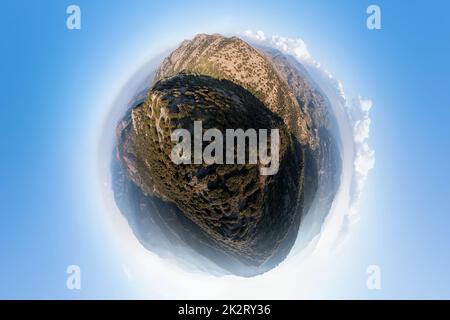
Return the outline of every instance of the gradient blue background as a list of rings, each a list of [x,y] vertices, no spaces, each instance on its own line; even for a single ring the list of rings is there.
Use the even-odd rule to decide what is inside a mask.
[[[334,266],[341,276],[328,281],[341,289],[335,298],[450,298],[450,189],[448,183],[450,179],[450,92],[450,27],[447,22],[450,5],[447,1],[335,1],[221,1],[79,1],[3,1],[0,8],[0,120],[1,147],[0,170],[0,298],[133,298],[120,265],[114,262],[113,254],[104,250],[108,245],[96,226],[96,200],[88,190],[95,177],[86,175],[85,165],[93,154],[88,136],[98,121],[99,109],[106,110],[95,98],[97,90],[108,90],[108,78],[128,65],[129,59],[142,59],[144,52],[139,52],[139,47],[153,45],[156,51],[199,32],[236,32],[250,29],[291,37],[301,37],[307,44],[312,55],[344,84],[346,91],[373,100],[371,136],[369,142],[376,152],[376,164],[370,175],[362,198],[361,219],[354,229],[349,243],[341,258],[353,261],[351,269]],[[82,291],[66,290],[66,266],[77,263],[82,269]],[[373,2],[382,9],[382,30],[371,31],[366,28],[366,7]],[[366,289],[366,266],[378,264],[382,271],[382,290],[372,291]],[[80,5],[82,13],[82,30],[66,30],[66,7],[71,4]]]

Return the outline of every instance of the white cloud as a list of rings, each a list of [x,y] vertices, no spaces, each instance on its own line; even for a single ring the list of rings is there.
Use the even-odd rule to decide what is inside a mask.
[[[359,198],[359,194],[363,187],[369,171],[374,167],[375,161],[375,152],[369,146],[367,142],[369,137],[371,120],[369,116],[369,112],[372,106],[372,102],[373,101],[359,97],[353,103],[353,109],[351,113],[354,122],[354,126],[355,158],[354,162],[356,190],[357,194],[354,195],[355,198]]]
[[[368,175],[375,165],[375,151],[369,147],[368,142],[370,131],[370,127],[371,121],[369,112],[373,104],[371,100],[359,97],[354,100],[352,105],[348,107],[348,113],[349,117],[354,124],[353,126],[354,144],[355,146],[353,183],[352,193],[352,201],[347,214],[347,219],[344,220],[340,237],[339,243],[343,242],[349,233],[350,226],[359,220],[359,204],[361,195]]]
[[[357,154],[356,155],[354,164],[356,173],[360,174],[364,179],[365,179],[370,170],[374,167],[375,159],[375,154],[374,150],[370,149],[367,143],[365,142],[361,144],[357,150]]]
[[[354,139],[356,143],[362,143],[366,140],[368,139],[370,130],[371,119],[367,117],[361,120],[357,120],[354,125]]]
[[[267,37],[264,32],[260,30],[255,32],[251,30],[245,30],[242,34],[248,38],[252,40],[260,42],[272,47],[274,47],[285,53],[289,54],[300,60],[300,61],[313,63],[313,61],[305,43],[302,39],[299,38],[293,39],[276,35],[270,36],[272,37]]]
[[[285,37],[281,37],[276,35],[271,37],[270,41],[275,47],[279,48],[284,52],[290,54],[299,59],[305,61],[311,61],[311,56],[304,41],[300,38],[294,39],[290,39]]]
[[[370,100],[363,100],[360,96],[359,101],[360,108],[363,112],[368,113],[372,107],[372,101]]]
[[[260,41],[266,41],[266,37],[263,31],[259,30],[259,31],[254,32],[251,30],[247,30],[243,32],[244,35],[249,38],[253,40]]]

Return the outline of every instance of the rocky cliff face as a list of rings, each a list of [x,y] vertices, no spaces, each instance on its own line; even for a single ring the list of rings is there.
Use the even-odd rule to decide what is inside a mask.
[[[115,186],[116,198],[142,242],[148,247],[154,240],[148,230],[164,230],[165,238],[180,240],[221,267],[233,273],[247,276],[257,274],[271,269],[284,259],[295,241],[300,223],[316,196],[321,169],[327,168],[326,175],[332,183],[336,178],[331,171],[336,169],[333,160],[336,151],[328,130],[329,122],[325,100],[284,56],[277,51],[265,48],[255,48],[236,37],[227,38],[220,35],[199,35],[190,41],[185,41],[165,59],[157,71],[146,99],[131,110],[117,126],[117,158],[119,163],[114,165],[117,182]],[[174,164],[169,157],[175,143],[169,138],[174,129],[183,128],[192,132],[193,121],[202,121],[203,129],[216,128],[223,132],[227,129],[280,129],[280,168],[277,174],[263,177],[258,170],[262,164]]]

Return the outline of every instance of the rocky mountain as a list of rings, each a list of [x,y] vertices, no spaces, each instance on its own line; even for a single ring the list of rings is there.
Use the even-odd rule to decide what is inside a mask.
[[[174,250],[174,246],[155,242],[155,236],[168,239],[170,243],[184,244],[222,268],[236,274],[249,276],[265,272],[278,264],[287,256],[297,237],[300,223],[311,207],[321,212],[330,206],[335,193],[340,170],[338,151],[330,130],[333,120],[328,113],[327,101],[313,86],[305,74],[286,57],[274,49],[253,47],[239,38],[202,34],[189,41],[185,41],[165,59],[157,70],[144,101],[135,105],[117,126],[117,156],[113,165],[114,184],[116,201],[128,219],[139,239],[151,251],[163,246],[168,250]],[[262,164],[174,164],[169,157],[175,143],[169,138],[174,129],[183,128],[193,132],[193,121],[202,121],[204,129],[280,129],[280,169],[274,176],[262,176],[258,170]]]
[[[300,143],[314,145],[314,135],[311,130],[309,117],[301,109],[296,96],[270,59],[267,55],[254,48],[244,41],[237,37],[225,37],[221,35],[212,35],[200,34],[189,41],[185,41],[163,61],[155,76],[154,82],[182,71],[190,73],[207,75],[219,79],[225,79],[233,82],[248,90],[272,111],[282,118],[290,130],[298,139]]]

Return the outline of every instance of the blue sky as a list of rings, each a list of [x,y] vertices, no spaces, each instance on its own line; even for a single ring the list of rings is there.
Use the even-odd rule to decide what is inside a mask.
[[[304,40],[313,56],[344,84],[347,91],[373,100],[370,146],[376,151],[376,164],[369,177],[362,199],[361,220],[354,229],[350,244],[343,254],[343,259],[354,261],[350,269],[340,270],[342,277],[329,280],[342,288],[336,297],[391,298],[450,298],[450,208],[449,204],[450,156],[450,87],[448,77],[450,69],[450,28],[446,22],[450,5],[445,1],[411,1],[407,4],[392,1],[275,1],[52,1],[9,1],[2,4],[0,12],[1,66],[0,125],[2,156],[0,160],[0,210],[2,218],[0,237],[0,298],[93,298],[136,297],[128,288],[119,263],[115,263],[108,240],[101,237],[96,200],[89,189],[95,179],[86,168],[93,150],[89,136],[108,105],[99,100],[99,92],[113,95],[123,75],[135,71],[130,69],[173,44],[201,32],[233,33],[250,29]],[[375,292],[365,289],[365,267],[370,264],[381,265],[384,289]],[[78,264],[82,267],[83,289],[79,291],[66,290],[66,269],[68,264]],[[82,29],[71,31],[65,28],[66,7],[71,4],[79,4],[82,14]],[[382,30],[371,31],[366,28],[366,7],[373,2],[382,9]]]

